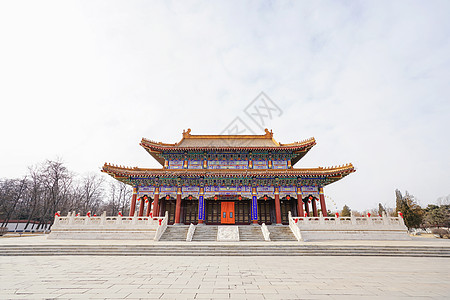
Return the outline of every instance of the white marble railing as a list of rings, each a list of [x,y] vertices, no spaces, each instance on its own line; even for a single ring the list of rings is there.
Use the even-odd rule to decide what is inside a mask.
[[[195,231],[195,225],[191,223],[189,227],[186,239],[187,242],[191,242]]]
[[[289,226],[292,232],[298,241],[300,241],[302,240],[302,236],[300,230],[298,226],[294,220],[290,211],[289,212],[288,216],[289,222]]]
[[[265,241],[270,241],[270,233],[265,223],[264,222],[261,226],[262,233],[264,237]]]
[[[333,216],[327,217],[323,217],[321,213],[319,217],[289,217],[290,226],[291,226],[291,221],[298,226],[295,227],[305,228],[308,227],[319,227],[324,228],[329,227],[335,229],[342,227],[360,227],[373,228],[396,227],[403,227],[405,226],[403,218],[399,215],[398,217],[389,217],[384,213],[382,217],[377,216],[375,217],[370,216],[358,217],[354,216],[346,217],[337,217]]]
[[[54,224],[52,226],[52,230],[59,229],[95,229],[99,228],[106,229],[114,229],[137,228],[146,228],[159,226],[160,220],[164,220],[164,217],[141,217],[135,216],[131,217],[119,216],[106,216],[106,212],[99,216],[76,216],[75,211],[65,216],[55,216]]]
[[[168,222],[168,211],[166,211],[165,216],[161,219],[162,220],[157,222],[159,222],[154,239],[155,241],[159,241],[161,237],[167,228]]]

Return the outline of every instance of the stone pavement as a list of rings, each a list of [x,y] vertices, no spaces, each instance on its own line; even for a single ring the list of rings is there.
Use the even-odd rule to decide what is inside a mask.
[[[450,299],[450,258],[393,257],[220,257],[170,256],[156,257],[136,256],[122,257],[106,256],[92,257],[88,256],[26,257],[21,256],[7,257],[0,257],[0,299],[145,299],[352,299],[396,299],[409,297],[428,299]]]
[[[232,257],[222,256],[60,256],[0,256],[0,299],[190,299],[397,299],[401,298],[428,299],[450,299],[450,258],[425,257],[339,256],[269,256]],[[0,238],[0,245],[124,245],[152,245],[155,241],[113,241],[47,240],[45,236]],[[450,247],[450,240],[415,238],[411,241],[335,241],[309,242],[308,245],[372,245],[407,246]],[[182,247],[186,242],[166,242],[167,247]],[[279,246],[292,244],[292,242],[279,242]],[[252,246],[259,243],[247,243]]]

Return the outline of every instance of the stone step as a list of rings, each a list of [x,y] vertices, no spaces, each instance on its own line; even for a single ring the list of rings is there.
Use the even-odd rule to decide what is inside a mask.
[[[217,239],[217,235],[218,227],[209,225],[208,226],[204,225],[206,226],[196,226],[192,240],[193,241],[216,241]]]
[[[295,241],[297,240],[288,225],[271,225],[267,227],[270,233],[270,240],[273,241]]]
[[[240,241],[264,241],[264,237],[262,233],[261,226],[239,226],[239,237]]]
[[[189,226],[183,225],[168,225],[166,229],[162,236],[161,235],[160,241],[185,241],[186,239],[189,228]]]
[[[450,257],[450,247],[397,247],[375,246],[344,246],[290,245],[284,245],[280,244],[271,246],[259,245],[237,246],[239,245],[217,245],[203,246],[191,245],[188,243],[179,247],[173,247],[173,245],[144,245],[122,246],[100,245],[59,246],[55,245],[41,246],[0,246],[0,256],[40,256],[63,255],[106,255],[129,256],[139,256],[143,255],[152,256],[266,256],[400,256],[423,257]]]

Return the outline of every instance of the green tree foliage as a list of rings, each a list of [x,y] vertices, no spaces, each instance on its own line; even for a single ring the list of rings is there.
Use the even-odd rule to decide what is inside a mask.
[[[351,212],[350,208],[346,205],[345,204],[341,212],[341,216],[344,217],[349,217],[351,216]]]
[[[396,212],[402,212],[405,224],[409,228],[416,228],[421,226],[423,219],[424,211],[417,203],[414,196],[410,194],[406,191],[404,197],[399,190],[396,190]]]
[[[424,210],[424,212],[423,225],[427,227],[450,227],[450,205],[443,205],[439,206],[437,205],[429,204]]]
[[[386,211],[382,205],[383,204],[379,203],[378,210],[378,214],[381,216],[383,216],[383,212],[387,212]]]

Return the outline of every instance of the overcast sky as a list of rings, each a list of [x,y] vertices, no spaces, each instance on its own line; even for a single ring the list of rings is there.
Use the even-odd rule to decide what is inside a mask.
[[[345,204],[357,210],[376,207],[379,202],[394,207],[396,188],[409,191],[424,205],[450,193],[450,1],[375,1],[50,1],[0,1],[0,98],[1,104],[0,179],[24,176],[28,166],[50,159],[62,158],[70,169],[78,173],[99,172],[104,162],[130,166],[161,167],[139,144],[142,137],[170,143],[180,141],[182,129],[192,128],[192,134],[219,134],[237,117],[257,134],[265,133],[243,112],[261,91],[265,92],[280,110],[263,126],[273,130],[276,141],[288,143],[315,136],[317,144],[295,167],[333,166],[352,162],[358,171],[324,189],[340,209]]]

